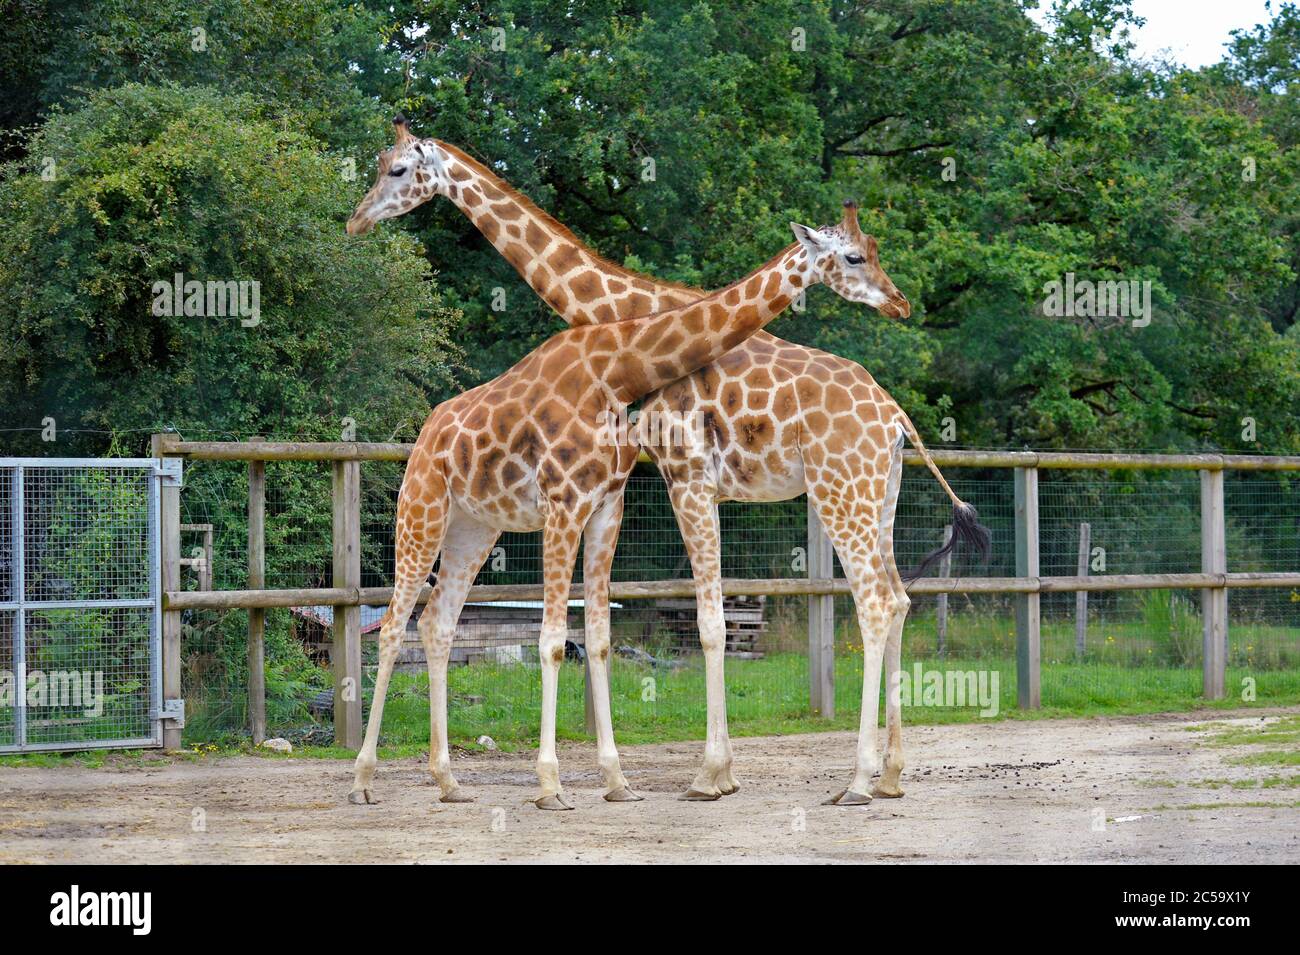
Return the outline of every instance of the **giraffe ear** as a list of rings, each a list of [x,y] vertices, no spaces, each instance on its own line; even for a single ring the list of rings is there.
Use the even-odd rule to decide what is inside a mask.
[[[790,225],[793,233],[810,257],[818,255],[826,249],[826,237],[813,228],[792,221]]]

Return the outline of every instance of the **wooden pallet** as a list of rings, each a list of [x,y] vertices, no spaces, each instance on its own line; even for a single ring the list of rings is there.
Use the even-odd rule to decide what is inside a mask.
[[[759,659],[763,657],[761,642],[768,625],[765,619],[765,596],[752,597],[724,597],[723,608],[726,631],[726,655],[743,659]],[[673,647],[681,652],[699,652],[699,644],[696,602],[692,599],[662,599],[654,601],[657,629],[669,632],[673,638]]]

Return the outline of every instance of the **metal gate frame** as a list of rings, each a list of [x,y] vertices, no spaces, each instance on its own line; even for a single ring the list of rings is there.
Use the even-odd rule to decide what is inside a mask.
[[[10,524],[13,542],[12,594],[0,594],[0,612],[14,612],[13,647],[16,705],[13,744],[0,744],[0,753],[161,747],[164,712],[162,695],[160,482],[179,483],[179,460],[166,461],[150,458],[0,458],[0,470],[13,469]],[[28,743],[26,723],[27,671],[25,635],[27,611],[35,610],[64,609],[69,610],[111,608],[149,608],[149,711],[150,735],[136,738]],[[149,580],[149,597],[93,600],[28,600],[26,591],[24,541],[24,475],[28,470],[59,469],[88,469],[103,468],[147,470],[149,476],[147,501]]]

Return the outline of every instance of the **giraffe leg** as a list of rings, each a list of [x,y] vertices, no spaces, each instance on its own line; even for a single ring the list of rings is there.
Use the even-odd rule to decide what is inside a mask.
[[[703,765],[689,788],[681,798],[690,801],[710,801],[737,791],[739,787],[732,773],[732,751],[727,728],[724,670],[725,648],[725,622],[721,591],[720,536],[716,503],[707,489],[692,482],[673,484],[670,494],[684,543],[691,561],[697,596],[697,618],[706,675],[706,739]]]
[[[874,797],[897,798],[904,796],[899,780],[904,766],[901,730],[902,724],[900,685],[901,675],[901,639],[905,621],[911,602],[897,568],[893,545],[893,526],[902,471],[902,441],[892,455],[879,541],[884,570],[894,595],[893,612],[889,621],[884,660],[886,691],[886,744],[882,774],[872,790]]]
[[[887,577],[882,573],[883,565],[878,543],[883,502],[870,496],[866,489],[869,479],[861,478],[834,498],[822,492],[811,492],[818,515],[834,545],[852,589],[863,642],[864,668],[860,725],[854,775],[848,787],[829,801],[842,806],[864,805],[872,801],[870,779],[878,772],[880,759],[877,747],[880,687],[883,658],[890,622],[894,614],[896,597]],[[887,461],[880,461],[881,468],[887,466]]]
[[[889,623],[884,658],[884,669],[886,677],[886,747],[882,774],[871,792],[875,797],[898,798],[905,795],[899,783],[904,764],[901,731],[901,702],[899,686],[901,671],[901,636],[911,599],[904,592],[896,592],[892,613]]]
[[[441,476],[430,472],[417,491],[408,494],[406,482],[398,502],[395,547],[395,577],[393,598],[381,625],[379,663],[365,737],[354,766],[354,784],[348,800],[355,804],[374,803],[373,780],[377,765],[377,747],[386,693],[410,614],[442,544],[449,503]],[[412,512],[416,506],[424,515],[417,520]]]
[[[542,674],[542,711],[537,766],[541,795],[534,801],[538,808],[549,810],[566,810],[574,808],[564,795],[560,784],[556,744],[558,677],[565,650],[569,593],[580,535],[590,513],[589,506],[580,514],[552,502],[547,515],[543,533],[544,595],[545,606],[539,645],[539,655]]]
[[[500,531],[477,522],[456,508],[451,518],[442,547],[436,585],[430,600],[419,622],[419,630],[425,650],[429,674],[430,702],[430,736],[429,769],[441,792],[441,802],[448,803],[472,801],[473,797],[463,791],[452,774],[448,746],[447,721],[447,667],[459,616],[473,580],[498,538]]]
[[[604,800],[614,802],[639,801],[643,798],[632,791],[622,771],[613,733],[608,676],[610,646],[609,579],[623,513],[623,497],[621,493],[608,499],[593,515],[585,530],[584,541],[584,609],[587,655],[595,717],[599,766],[606,789]]]

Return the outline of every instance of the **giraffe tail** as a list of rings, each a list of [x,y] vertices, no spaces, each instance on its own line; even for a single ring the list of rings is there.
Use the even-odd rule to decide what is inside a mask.
[[[982,562],[988,562],[991,550],[991,533],[988,528],[979,523],[977,510],[971,505],[962,501],[954,492],[932,459],[910,419],[899,409],[899,419],[905,433],[927,467],[953,502],[954,508],[951,537],[942,545],[926,555],[917,566],[902,575],[905,580],[912,581],[922,576],[940,559],[953,552],[960,542],[978,553]]]

